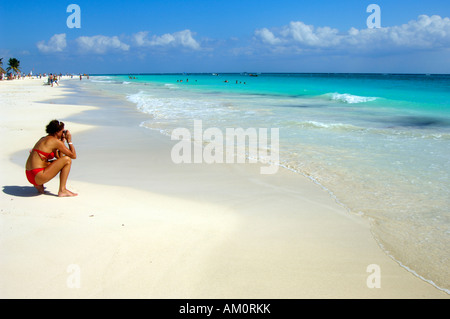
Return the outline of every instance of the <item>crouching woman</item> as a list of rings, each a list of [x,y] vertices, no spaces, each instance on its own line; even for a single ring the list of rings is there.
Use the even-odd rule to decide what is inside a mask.
[[[67,181],[71,167],[72,159],[76,159],[76,152],[72,142],[72,135],[68,130],[64,130],[64,123],[57,120],[53,120],[46,126],[46,132],[48,135],[39,139],[31,151],[26,163],[26,176],[29,182],[42,194],[44,193],[44,184],[51,180],[60,172],[60,181],[58,195],[60,197],[66,197],[77,196],[77,194],[70,191],[66,188]],[[68,147],[63,143],[67,141]]]

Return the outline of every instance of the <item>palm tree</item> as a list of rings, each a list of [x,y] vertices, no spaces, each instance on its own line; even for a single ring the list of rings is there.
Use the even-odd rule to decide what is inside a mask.
[[[15,74],[19,73],[20,71],[20,61],[15,58],[10,58],[8,62],[8,68],[6,69],[8,72],[12,70],[14,73]]]
[[[6,71],[1,67],[3,64],[2,60],[4,59],[2,58],[0,58],[0,79],[3,73],[6,73]]]

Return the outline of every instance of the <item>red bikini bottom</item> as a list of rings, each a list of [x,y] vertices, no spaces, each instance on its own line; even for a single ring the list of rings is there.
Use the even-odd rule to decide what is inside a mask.
[[[36,168],[38,169],[26,170],[26,176],[29,182],[34,185],[37,186],[39,185],[37,183],[36,185],[35,177],[39,172],[44,170],[46,168]]]

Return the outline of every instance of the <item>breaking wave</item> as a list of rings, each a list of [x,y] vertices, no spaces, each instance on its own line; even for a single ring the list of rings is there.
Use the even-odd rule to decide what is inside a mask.
[[[378,98],[376,97],[369,97],[354,95],[346,93],[342,94],[334,92],[335,93],[329,93],[325,94],[325,96],[332,100],[350,104],[364,103],[374,101]]]

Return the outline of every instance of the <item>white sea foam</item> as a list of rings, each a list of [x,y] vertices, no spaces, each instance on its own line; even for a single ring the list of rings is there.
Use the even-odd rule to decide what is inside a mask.
[[[358,127],[350,124],[338,123],[324,123],[316,121],[304,121],[306,122],[302,122],[299,124],[305,127],[320,128],[332,129],[351,130],[364,130],[364,128]]]
[[[417,139],[446,140],[450,140],[450,133],[442,133],[438,134],[434,133],[427,133],[426,131],[416,130],[397,129],[388,127],[384,128],[364,127],[347,123],[327,123],[311,120],[306,121],[289,121],[282,123],[288,127],[295,127],[307,129],[327,130],[339,132],[357,133],[364,133],[394,137],[395,136],[407,139]]]
[[[332,93],[326,94],[331,97],[332,100],[334,100],[350,104],[364,103],[373,101],[377,99],[376,97],[371,97],[359,96],[346,93],[342,94],[338,93],[334,92],[336,93]]]
[[[93,76],[88,79],[92,82],[99,83],[112,83],[114,82],[110,76]]]
[[[148,94],[144,91],[140,91],[140,92],[126,96],[128,100],[136,104],[137,107],[141,112],[152,115],[153,119],[162,119],[174,121],[195,118],[213,119],[219,116],[238,112],[218,102],[214,102],[198,99],[193,99],[178,97],[159,97]]]
[[[100,80],[90,79],[91,82],[102,83],[112,83],[115,81],[105,80]]]
[[[164,85],[164,86],[170,89],[178,89],[178,87],[176,85],[167,83],[165,84]]]
[[[127,100],[136,104],[136,106],[140,111],[150,113],[148,107],[148,105],[147,100],[152,96],[147,94],[143,91],[140,91],[139,93],[133,94],[127,96]]]

